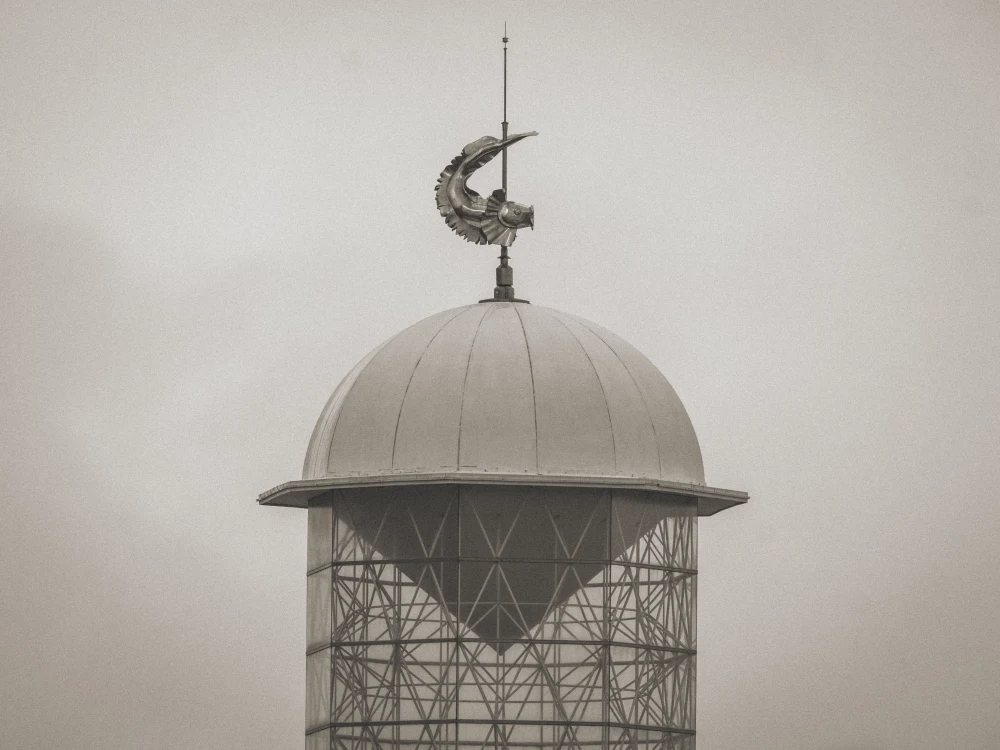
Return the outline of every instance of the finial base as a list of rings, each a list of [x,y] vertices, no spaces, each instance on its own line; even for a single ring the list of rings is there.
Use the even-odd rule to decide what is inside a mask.
[[[496,269],[496,286],[494,290],[494,301],[513,301],[516,299],[513,284],[513,270],[509,265],[508,247],[504,245],[501,248],[500,263]]]
[[[511,286],[497,286],[494,290],[494,300],[499,301],[514,301],[516,298],[514,288]]]
[[[497,299],[492,297],[485,299],[479,300],[480,304],[488,303],[503,302],[509,302],[527,304],[531,304],[529,300],[514,297],[510,299]]]
[[[513,270],[509,265],[505,265],[501,261],[501,265],[496,268],[496,281],[497,287],[512,287],[513,283]]]

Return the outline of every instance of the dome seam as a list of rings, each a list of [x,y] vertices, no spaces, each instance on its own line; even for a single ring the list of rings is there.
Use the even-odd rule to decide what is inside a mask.
[[[443,330],[465,312],[469,311],[471,306],[460,308],[458,312],[443,323],[439,329],[430,338],[417,360],[409,377],[401,399],[394,432],[392,450],[390,456],[390,468],[395,470],[395,453],[399,427],[403,408],[411,383],[416,372],[427,351],[436,338],[440,335]]]
[[[663,477],[662,458],[660,452],[660,443],[655,424],[646,399],[645,395],[635,379],[631,371],[625,364],[617,352],[605,339],[600,333],[592,328],[585,320],[572,316],[574,320],[578,322],[597,337],[611,352],[620,363],[625,371],[628,375],[642,401],[653,435],[657,458],[658,466],[658,476]]]
[[[558,314],[553,316],[564,327],[577,343],[591,367],[594,373],[602,393],[602,397],[604,401],[609,422],[609,429],[611,433],[614,471],[617,473],[618,469],[617,452],[617,446],[614,431],[614,422],[612,418],[606,390],[595,365],[589,354],[579,338],[561,318]]]
[[[353,388],[372,364],[377,357],[386,347],[413,327],[409,326],[386,340],[381,344],[371,353],[370,358],[363,368],[360,370],[354,380],[345,392],[343,401],[340,405],[335,417],[330,434],[329,445],[327,449],[326,467],[323,474],[329,473],[330,469],[330,464],[337,431],[344,406],[351,394]]]
[[[530,347],[526,333],[524,323],[516,304],[512,306],[518,318],[522,331],[525,342],[529,367],[529,373],[532,389],[533,412],[535,436],[535,468],[536,472],[540,470],[538,448],[539,443],[537,403]]]
[[[303,479],[309,473],[317,473],[314,469],[318,469],[319,474],[326,474],[329,467],[330,453],[330,445],[326,452],[326,466],[322,464],[320,457],[314,454],[313,446],[322,444],[320,440],[328,425],[331,445],[340,415],[341,408],[348,395],[353,384],[380,351],[396,337],[394,336],[382,342],[357,364],[352,368],[331,395],[313,431],[303,469]],[[356,371],[357,375],[351,381],[351,374]],[[342,396],[337,404],[337,398],[342,392]]]
[[[465,373],[462,385],[462,393],[459,412],[457,445],[456,458],[456,468],[461,469],[462,422],[464,414],[464,408],[469,371],[471,367],[471,360],[478,337],[482,326],[487,317],[496,309],[496,305],[488,305],[486,311],[481,318],[477,326],[471,342],[467,359]]]

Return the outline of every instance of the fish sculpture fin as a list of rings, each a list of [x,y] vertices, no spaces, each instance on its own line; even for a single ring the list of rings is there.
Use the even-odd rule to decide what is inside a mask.
[[[502,189],[497,189],[490,196],[486,203],[486,210],[481,232],[486,236],[488,244],[510,246],[516,238],[516,228],[503,224],[500,219],[500,209],[506,201],[506,195]]]
[[[469,160],[464,169],[469,175],[489,162],[502,151],[505,146],[511,144],[513,138],[508,138],[507,143],[491,136],[485,136],[467,145],[463,152]]]
[[[476,244],[487,244],[487,240],[477,224],[460,216],[448,194],[449,184],[467,157],[463,153],[454,158],[450,164],[441,172],[435,191],[436,203],[440,214],[444,217],[447,225],[460,236],[467,240]],[[473,210],[467,213],[477,212],[485,207],[486,201],[475,191],[463,185],[463,191],[468,202],[468,207]]]

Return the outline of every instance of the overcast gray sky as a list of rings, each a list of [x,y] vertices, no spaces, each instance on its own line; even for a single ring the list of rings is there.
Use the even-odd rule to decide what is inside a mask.
[[[698,750],[873,750],[923,747],[995,750],[1000,732],[1000,461],[1000,259],[1000,7],[993,1],[492,3],[179,0],[148,2],[8,0],[0,8],[0,304],[2,308],[0,570],[0,748],[301,749],[304,705],[305,513],[255,505],[257,493],[298,476],[312,425],[337,381],[383,338],[432,313],[489,295],[495,252],[459,241],[438,217],[431,194],[438,174],[469,140],[499,132],[502,21],[510,25],[511,130],[542,133],[511,150],[510,198],[536,206],[536,231],[523,233],[512,252],[518,296],[597,321],[635,344],[666,374],[686,404],[701,441],[709,484],[750,491],[752,502],[701,524]],[[481,193],[499,184],[496,162],[473,179]]]

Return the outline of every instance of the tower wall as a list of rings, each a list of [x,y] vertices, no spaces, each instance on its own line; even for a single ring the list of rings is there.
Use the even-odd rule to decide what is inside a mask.
[[[591,488],[436,485],[330,491],[309,506],[306,749],[355,750],[381,748],[694,748],[695,698],[697,505],[694,500],[654,492]]]

